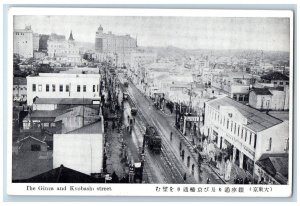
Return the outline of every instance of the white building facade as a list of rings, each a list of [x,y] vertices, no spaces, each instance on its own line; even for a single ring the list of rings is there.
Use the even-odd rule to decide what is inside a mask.
[[[27,76],[27,104],[32,105],[35,97],[42,98],[92,98],[96,99],[99,98],[100,83],[101,77],[99,74],[71,74],[49,73],[41,73],[37,76]]]
[[[234,163],[254,177],[255,177],[255,163],[263,153],[281,153],[288,152],[286,149],[289,137],[288,122],[284,122],[280,120],[230,99],[229,97],[222,97],[207,102],[205,108],[205,122],[204,127],[208,136],[209,141],[214,142],[216,147],[222,149],[233,146],[232,163]]]

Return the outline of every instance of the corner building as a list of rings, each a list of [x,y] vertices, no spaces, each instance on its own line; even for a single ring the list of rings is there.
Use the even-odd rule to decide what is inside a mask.
[[[207,132],[209,141],[214,143],[216,148],[223,149],[233,145],[233,154],[230,154],[232,159],[232,163],[237,165],[253,177],[257,179],[256,172],[256,161],[264,154],[288,153],[289,131],[289,126],[288,121],[283,121],[240,103],[235,101],[228,97],[223,97],[206,102],[205,107],[205,121],[204,128]]]

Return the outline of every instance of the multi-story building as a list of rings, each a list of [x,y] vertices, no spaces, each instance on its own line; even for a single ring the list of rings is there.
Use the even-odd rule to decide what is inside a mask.
[[[98,53],[103,53],[108,54],[113,53],[117,55],[117,59],[116,61],[118,66],[125,65],[130,63],[130,53],[134,51],[137,47],[137,40],[133,38],[129,35],[116,35],[111,33],[113,32],[103,33],[103,28],[100,24],[97,31],[96,30],[95,43],[95,52]]]
[[[266,75],[262,76],[261,77],[261,81],[262,83],[266,83],[274,85],[274,87],[280,86],[289,85],[289,77],[279,72],[273,72]]]
[[[55,59],[56,61],[67,64],[72,65],[76,65],[81,63],[81,59],[82,59],[79,53],[79,48],[73,37],[72,30],[69,37],[70,38],[66,41],[64,37],[63,39],[64,36],[52,34],[49,38],[47,42],[48,48],[48,56]]]
[[[279,87],[267,88],[268,87],[260,88],[252,88],[249,94],[249,105],[254,108],[261,110],[288,110],[289,108],[289,87],[288,85],[283,87]]]
[[[204,126],[206,135],[208,134],[209,141],[214,142],[215,146],[221,149],[233,147],[233,151],[231,155],[232,162],[249,173],[252,177],[257,178],[257,174],[255,174],[255,162],[258,161],[263,154],[288,153],[289,131],[289,126],[288,121],[283,121],[240,103],[228,97],[222,97],[206,102],[205,110],[205,122]]]
[[[31,26],[26,26],[25,29],[14,29],[13,36],[13,53],[18,54],[22,57],[25,58],[29,58],[33,57],[33,31],[31,30]]]
[[[232,73],[223,73],[215,75],[212,76],[211,82],[211,86],[219,90],[220,90],[226,94],[231,98],[232,98],[237,101],[241,102],[248,103],[249,99],[249,96],[250,86],[254,84],[255,83],[255,79],[253,76],[246,73],[240,73],[234,72]]]
[[[50,73],[41,73],[37,76],[27,76],[27,104],[32,105],[36,97],[41,98],[49,98],[47,99],[56,98],[65,98],[70,99],[74,98],[85,99],[83,98],[97,99],[99,98],[100,76],[99,74],[72,74]]]
[[[38,51],[39,49],[39,38],[40,40],[39,35],[38,33],[33,33],[33,49],[34,51]]]

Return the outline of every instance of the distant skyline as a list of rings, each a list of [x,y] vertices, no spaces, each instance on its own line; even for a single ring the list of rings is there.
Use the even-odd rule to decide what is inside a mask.
[[[114,34],[121,35],[130,34],[133,38],[137,38],[138,46],[148,46],[161,47],[172,46],[187,49],[208,49],[215,50],[236,49],[245,50],[249,49],[254,50],[285,51],[290,51],[290,23],[288,18],[242,17],[163,17],[156,16],[150,17],[145,16],[137,17],[121,16],[117,17],[109,16],[39,16],[28,15],[24,16],[14,16],[14,29],[23,29],[27,25],[31,25],[32,30],[36,33],[43,34],[49,34],[53,33],[65,35],[68,39],[71,30],[72,30],[75,41],[95,43],[95,32],[101,23],[105,33],[110,31]]]

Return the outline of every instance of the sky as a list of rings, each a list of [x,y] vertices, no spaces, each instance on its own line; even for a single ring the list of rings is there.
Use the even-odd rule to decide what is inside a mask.
[[[95,42],[95,32],[101,23],[105,34],[109,31],[115,34],[121,35],[130,34],[132,37],[137,38],[138,46],[153,46],[157,47],[172,46],[187,49],[209,49],[213,50],[236,49],[245,49],[279,51],[289,51],[290,31],[289,27],[290,23],[288,18],[240,17],[165,17],[154,16],[150,17],[143,16],[139,17],[131,17],[81,16],[38,16],[28,15],[24,16],[14,16],[14,29],[21,29],[30,24],[32,29],[35,33],[44,34],[56,33],[65,35],[67,39],[72,29],[75,41],[88,42]]]

